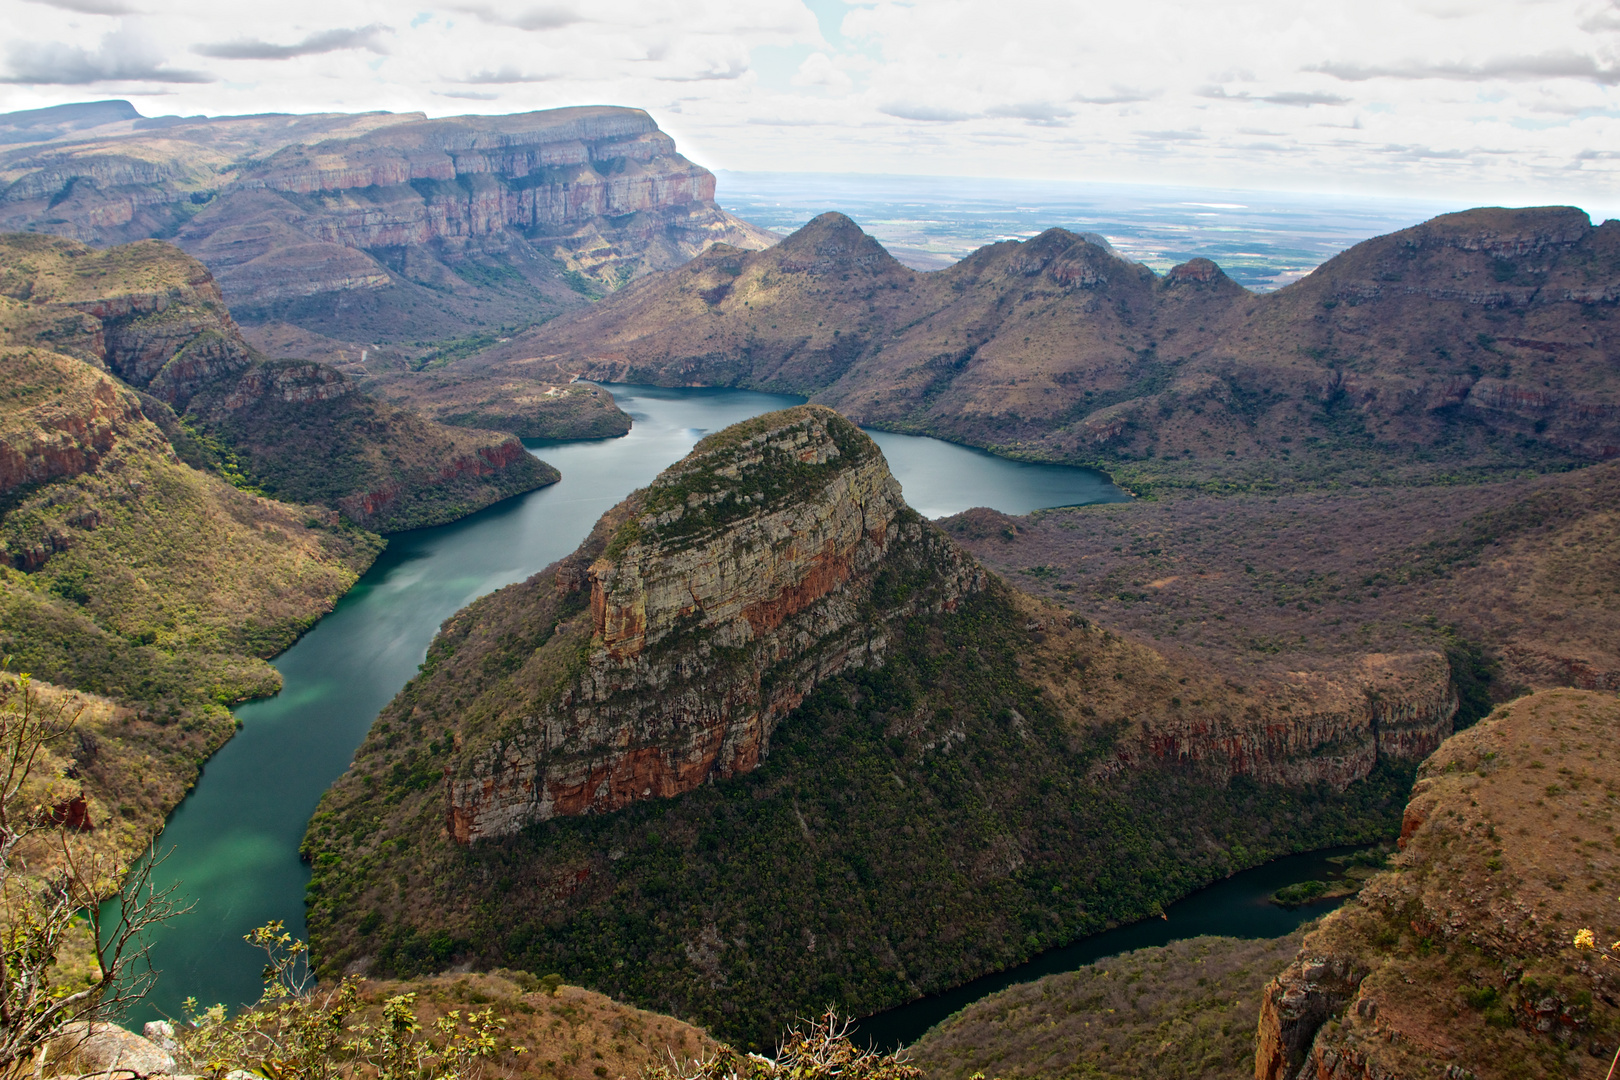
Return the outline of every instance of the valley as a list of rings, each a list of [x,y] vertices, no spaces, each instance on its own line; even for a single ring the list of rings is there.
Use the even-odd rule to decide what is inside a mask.
[[[1,118],[0,250],[0,708],[37,699],[83,719],[38,761],[50,781],[16,819],[113,860],[96,899],[134,862],[199,900],[154,939],[165,974],[141,1015],[179,1014],[184,996],[247,1005],[261,990],[244,933],[272,922],[307,940],[321,994],[367,993],[356,1014],[410,1006],[444,1034],[491,1002],[550,1058],[492,1049],[502,1075],[550,1079],[662,1068],[672,1046],[758,1050],[829,1005],[879,1028],[954,991],[969,1008],[913,1039],[927,1075],[1248,1075],[1266,1080],[1585,1075],[1615,1050],[1610,978],[1577,930],[1614,922],[1603,745],[1619,680],[1614,304],[1620,292],[1620,231],[1571,207],[1468,209],[1354,245],[1281,290],[1253,294],[1201,256],[1155,272],[1093,233],[1051,229],[921,273],[837,212],[779,238],[719,208],[713,183],[642,110],[602,107],[446,119],[393,113],[151,119],[113,102]],[[1289,911],[1255,944],[1159,926],[1188,895],[1399,835],[1402,851],[1342,908]],[[95,957],[75,929],[61,978],[79,986]],[[1084,967],[1034,982],[1029,961]],[[160,830],[169,861],[139,862]],[[34,859],[36,890],[62,864]]]

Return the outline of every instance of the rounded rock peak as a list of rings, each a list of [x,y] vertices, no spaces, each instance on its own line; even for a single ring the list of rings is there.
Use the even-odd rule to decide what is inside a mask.
[[[1215,282],[1225,278],[1225,274],[1216,263],[1207,258],[1197,257],[1174,267],[1164,276],[1167,285],[1198,284]]]

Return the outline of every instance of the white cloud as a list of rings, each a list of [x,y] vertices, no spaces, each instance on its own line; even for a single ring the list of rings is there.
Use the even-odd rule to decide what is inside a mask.
[[[143,112],[208,113],[379,109],[511,111],[599,102],[646,107],[694,159],[713,167],[1034,176],[1425,193],[1460,198],[1574,201],[1620,188],[1620,80],[1620,0],[1224,0],[1143,0],[1125,7],[1057,0],[870,0],[842,5],[816,0],[816,14],[801,0],[657,0],[461,0],[402,9],[390,0],[281,0],[272,7],[233,0],[0,0],[8,44],[0,109],[53,105],[118,88],[173,92]],[[176,60],[190,51],[214,57],[230,83],[197,84],[214,76]],[[82,23],[111,18],[116,34],[87,46]]]
[[[853,81],[847,73],[838,67],[826,53],[818,51],[811,54],[802,62],[790,81],[792,86],[821,88],[840,95],[853,89]]]

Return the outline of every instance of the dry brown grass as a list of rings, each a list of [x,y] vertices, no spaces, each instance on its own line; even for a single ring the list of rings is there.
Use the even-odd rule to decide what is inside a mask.
[[[1275,939],[1247,940],[1206,936],[1134,951],[1008,989],[982,999],[933,1028],[909,1050],[931,1080],[966,1080],[976,1072],[1011,1080],[1058,1080],[1071,1077],[1161,1078],[1165,1080],[1246,1080],[1253,1075],[1254,1019],[1265,983],[1291,961],[1304,934],[1299,932]]]
[[[707,1057],[718,1045],[704,1030],[672,1017],[631,1007],[594,991],[564,984],[553,996],[528,973],[498,972],[485,974],[445,974],[400,981],[369,981],[363,984],[365,1000],[375,1003],[400,993],[417,993],[417,1016],[426,1025],[450,1011],[492,1009],[507,1022],[503,1042],[525,1048],[523,1054],[505,1053],[490,1062],[489,1071],[502,1080],[639,1080],[645,1067],[669,1061],[671,1055],[682,1061]]]
[[[1471,730],[1453,737],[1424,764],[1407,815],[1405,848],[1392,871],[1375,877],[1356,901],[1330,916],[1306,939],[1301,956],[1344,956],[1362,973],[1358,999],[1323,1029],[1322,1041],[1362,1057],[1387,1076],[1435,1075],[1453,1066],[1485,1080],[1500,1077],[1604,1076],[1620,1035],[1620,967],[1573,948],[1573,932],[1585,926],[1596,931],[1600,949],[1620,935],[1620,803],[1620,702],[1614,694],[1552,689],[1517,700]]]
[[[1195,496],[1042,512],[1020,519],[976,509],[943,522],[948,533],[1017,585],[1175,657],[1203,662],[1241,683],[1298,670],[1335,671],[1357,653],[1446,646],[1456,635],[1485,644],[1503,660],[1502,687],[1555,685],[1620,686],[1620,542],[1610,524],[1620,504],[1620,465],[1606,464],[1570,473],[1484,485],[1342,491],[1286,495]]]

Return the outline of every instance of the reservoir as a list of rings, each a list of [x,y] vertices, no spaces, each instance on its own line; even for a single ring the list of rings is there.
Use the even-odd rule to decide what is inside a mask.
[[[240,732],[206,764],[198,785],[173,814],[159,842],[164,861],[153,873],[158,888],[173,883],[195,907],[158,930],[153,942],[152,961],[161,974],[153,991],[128,1020],[137,1023],[163,1015],[179,1017],[185,997],[236,1007],[257,1000],[262,956],[241,939],[250,929],[275,919],[303,938],[304,891],[310,875],[298,852],[306,824],[323,792],[345,769],[379,711],[416,671],[439,624],[475,598],[536,573],[579,545],[601,514],[685,455],[702,436],[761,413],[797,404],[802,399],[744,391],[607,386],[635,422],[630,434],[618,439],[532,444],[530,450],[562,471],[560,482],[441,527],[395,535],[375,565],[320,623],[274,662],[285,683],[279,696],[239,706]],[[1039,508],[1125,500],[1126,496],[1098,473],[1083,469],[1015,462],[932,439],[873,432],[912,506],[932,519],[981,505],[1020,515]],[[1265,866],[1212,887],[1209,893],[1257,876],[1245,896],[1262,898],[1282,883]],[[874,1024],[907,1030],[945,1004],[940,998],[907,1007],[925,1009]],[[1250,933],[1240,921],[1218,919],[1189,933]],[[1195,924],[1174,914],[1197,898],[1171,909],[1173,930]],[[1291,881],[1314,876],[1303,862]]]

